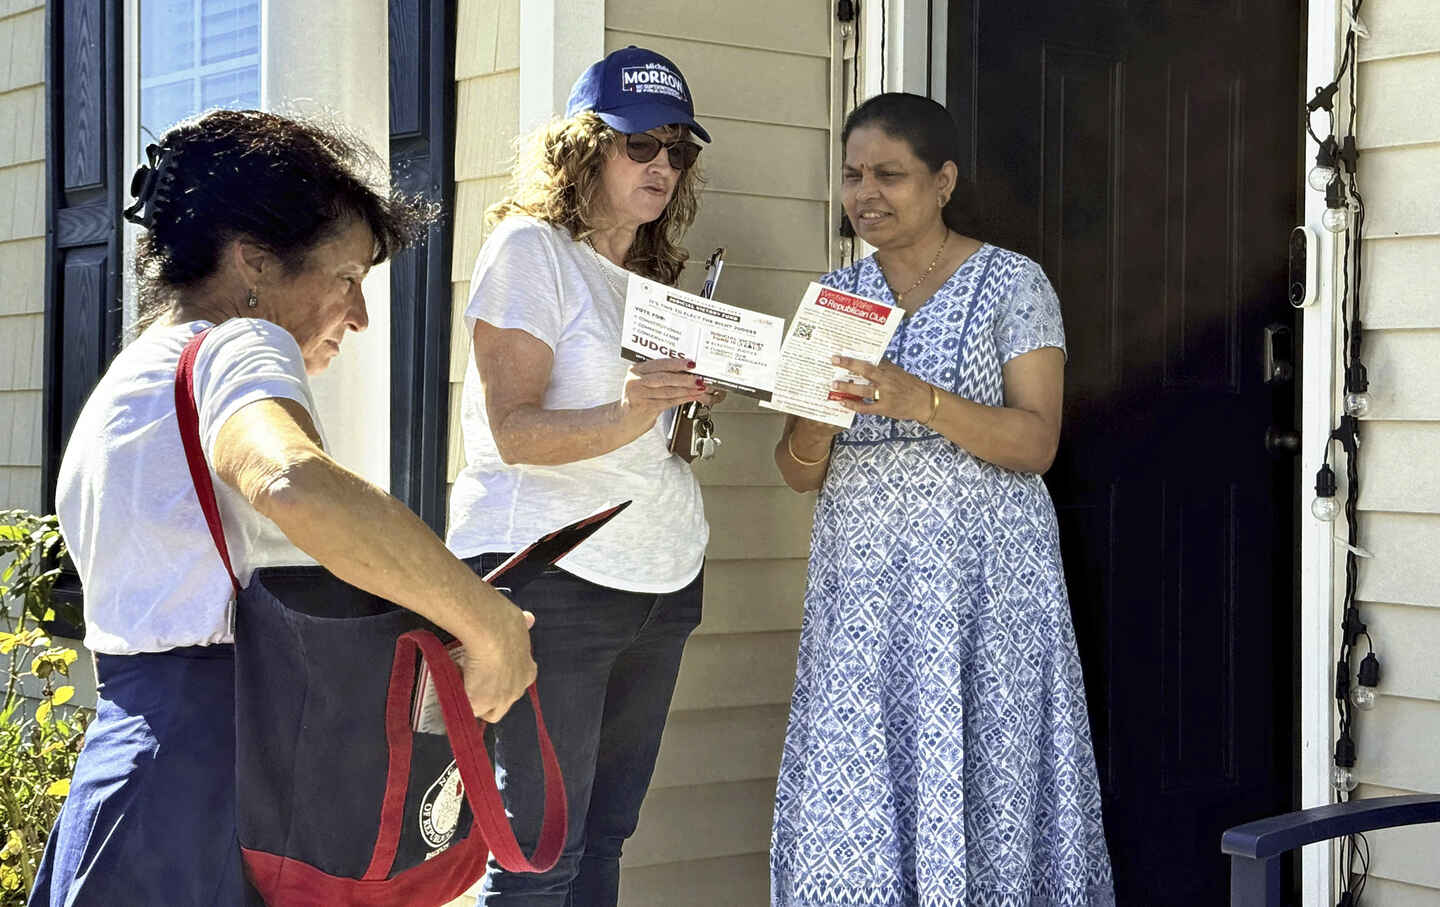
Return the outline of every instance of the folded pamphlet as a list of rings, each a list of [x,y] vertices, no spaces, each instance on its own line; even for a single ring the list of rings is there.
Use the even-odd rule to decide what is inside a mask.
[[[708,383],[736,393],[765,400],[770,398],[784,327],[784,319],[723,303],[632,274],[629,279],[623,319],[621,357],[634,363],[659,358],[686,358],[696,363],[693,373]]]

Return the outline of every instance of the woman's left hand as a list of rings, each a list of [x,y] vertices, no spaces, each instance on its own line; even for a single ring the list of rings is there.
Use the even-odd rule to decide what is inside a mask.
[[[924,422],[932,416],[932,386],[886,359],[876,365],[845,356],[833,356],[831,362],[869,381],[869,385],[848,381],[834,381],[832,387],[837,393],[850,395],[850,399],[841,399],[837,401],[846,408],[858,413],[868,413],[892,418]]]

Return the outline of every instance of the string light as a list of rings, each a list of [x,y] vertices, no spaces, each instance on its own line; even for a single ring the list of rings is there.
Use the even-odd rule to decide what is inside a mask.
[[[1312,190],[1324,193],[1326,208],[1320,220],[1325,229],[1343,240],[1342,279],[1339,306],[1344,335],[1341,347],[1344,367],[1343,414],[1325,442],[1325,454],[1316,476],[1312,515],[1325,522],[1336,520],[1343,506],[1336,497],[1338,483],[1329,459],[1333,444],[1338,443],[1345,457],[1346,483],[1343,507],[1346,518],[1346,551],[1340,650],[1336,666],[1335,691],[1338,726],[1330,779],[1339,801],[1348,801],[1359,782],[1354,769],[1358,752],[1353,732],[1353,710],[1370,710],[1376,705],[1381,666],[1357,602],[1358,561],[1364,550],[1360,545],[1358,520],[1360,419],[1368,415],[1372,406],[1366,369],[1361,358],[1362,324],[1359,316],[1363,273],[1361,250],[1366,207],[1357,176],[1359,154],[1355,138],[1357,115],[1356,73],[1358,54],[1357,41],[1370,35],[1359,15],[1363,0],[1345,0],[1344,53],[1333,82],[1318,88],[1305,106],[1305,128],[1318,147],[1314,165],[1306,179]],[[1369,876],[1370,848],[1364,835],[1349,835],[1340,842],[1338,907],[1357,905]],[[1348,102],[1342,139],[1337,140],[1335,105],[1343,87]],[[1368,649],[1352,685],[1351,660],[1362,637]],[[1316,115],[1323,114],[1329,125],[1322,138],[1315,130]]]
[[[1334,756],[1334,764],[1331,775],[1331,783],[1334,788],[1343,794],[1349,794],[1359,785],[1353,769],[1355,762],[1355,744],[1348,731],[1342,731],[1336,745]]]
[[[1312,189],[1323,193],[1339,176],[1338,162],[1338,155],[1339,149],[1333,136],[1328,136],[1321,143],[1315,159],[1315,165],[1308,174],[1308,183]]]
[[[1358,671],[1357,682],[1350,692],[1351,702],[1358,708],[1365,711],[1373,709],[1377,699],[1377,689],[1380,678],[1380,664],[1376,655],[1370,651],[1362,661]]]
[[[1337,487],[1336,478],[1332,468],[1326,462],[1317,473],[1316,484],[1316,497],[1312,503],[1312,513],[1316,519],[1326,522],[1333,522],[1339,514],[1340,506],[1335,497]]]
[[[1350,227],[1350,214],[1344,194],[1343,182],[1337,178],[1330,181],[1325,189],[1326,203],[1326,209],[1322,215],[1321,223],[1326,230],[1333,233],[1343,233]]]
[[[1358,419],[1367,415],[1371,405],[1371,398],[1368,392],[1368,374],[1363,363],[1355,359],[1347,370],[1346,381],[1347,392],[1343,399],[1344,413]]]

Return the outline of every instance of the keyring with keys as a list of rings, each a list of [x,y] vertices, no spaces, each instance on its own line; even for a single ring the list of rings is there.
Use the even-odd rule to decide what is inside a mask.
[[[692,403],[694,422],[691,440],[691,456],[703,460],[713,458],[722,441],[715,434],[715,429],[709,406],[697,403]]]

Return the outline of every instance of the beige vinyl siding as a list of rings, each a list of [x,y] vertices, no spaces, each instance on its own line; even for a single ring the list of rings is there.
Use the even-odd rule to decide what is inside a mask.
[[[747,907],[768,903],[768,850],[775,781],[792,688],[814,499],[783,486],[771,454],[784,419],[734,396],[717,412],[717,429],[725,444],[713,462],[696,465],[711,528],[703,623],[687,647],[658,764],[637,832],[624,851],[621,903],[629,907],[672,905]],[[702,262],[715,245],[728,249],[717,299],[789,318],[806,284],[830,268],[831,5],[826,1],[677,4],[663,0],[608,0],[606,7],[606,51],[636,43],[672,58],[689,80],[699,118],[714,139],[701,156],[706,182],[699,216],[685,243],[693,259],[679,283],[693,291],[703,277]]]
[[[43,355],[45,187],[44,142],[44,4],[33,0],[0,0],[0,424],[6,427],[0,434],[0,509],[15,507],[37,510],[42,506],[41,455]]]
[[[1361,542],[1375,557],[1360,563],[1358,597],[1383,665],[1380,700],[1373,712],[1357,714],[1356,731],[1361,797],[1440,790],[1440,676],[1434,666],[1440,650],[1440,477],[1440,290],[1440,160],[1440,107],[1432,102],[1440,87],[1440,8],[1430,0],[1391,0],[1364,11],[1373,36],[1360,44],[1360,173],[1367,204],[1363,310],[1365,354],[1374,406],[1362,426],[1360,520]],[[1440,903],[1440,827],[1428,826],[1372,833],[1372,881],[1366,890],[1366,903],[1389,907]]]
[[[447,483],[451,483],[465,463],[459,420],[460,393],[471,346],[463,320],[473,264],[486,235],[484,227],[484,210],[502,196],[512,158],[519,116],[519,36],[520,0],[464,0],[458,7],[456,77],[457,84],[454,237],[451,274],[453,291],[451,331],[449,441]]]

